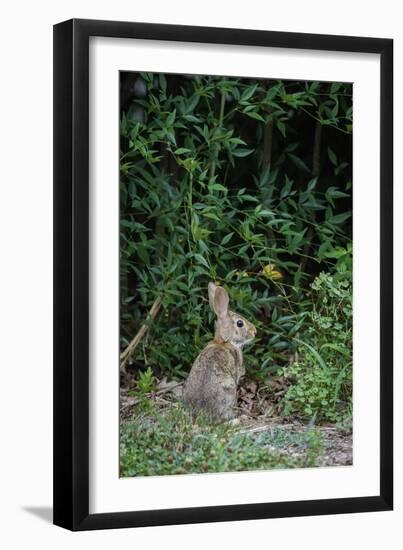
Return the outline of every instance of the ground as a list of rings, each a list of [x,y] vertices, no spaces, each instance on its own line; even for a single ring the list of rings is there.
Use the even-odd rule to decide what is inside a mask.
[[[173,473],[194,473],[206,471],[234,471],[260,469],[339,466],[352,465],[352,428],[333,425],[314,425],[296,417],[285,417],[278,414],[279,407],[275,403],[267,387],[259,387],[256,382],[246,381],[240,386],[236,419],[230,422],[215,427],[203,418],[192,421],[180,403],[183,383],[162,379],[152,391],[139,395],[130,391],[129,387],[122,387],[120,404],[121,426],[121,476],[148,475],[161,475]]]

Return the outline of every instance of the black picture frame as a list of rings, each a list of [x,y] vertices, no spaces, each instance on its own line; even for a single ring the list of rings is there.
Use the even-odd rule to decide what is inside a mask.
[[[391,510],[393,505],[393,217],[393,39],[335,36],[249,30],[73,19],[54,26],[54,523],[70,530],[83,530],[223,521]],[[258,46],[381,54],[380,187],[381,243],[380,302],[380,490],[378,495],[349,498],[172,509],[94,514],[89,513],[89,248],[89,40],[92,36],[146,39],[251,46]]]

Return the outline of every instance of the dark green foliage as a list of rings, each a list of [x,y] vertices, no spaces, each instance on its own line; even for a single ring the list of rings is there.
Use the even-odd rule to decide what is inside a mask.
[[[351,338],[338,339],[341,330],[351,331],[351,316],[340,331],[335,327],[339,320],[338,297],[327,288],[330,311],[315,310],[320,290],[310,286],[320,273],[329,273],[351,296],[351,273],[340,268],[344,255],[351,256],[351,161],[352,89],[351,84],[283,81],[198,76],[126,73],[122,75],[121,152],[121,344],[122,350],[138,331],[157,297],[162,296],[162,308],[132,357],[134,367],[144,371],[149,365],[155,374],[180,379],[185,377],[198,353],[210,338],[213,330],[213,317],[208,307],[207,285],[210,280],[218,281],[228,289],[232,307],[258,325],[258,336],[245,359],[248,376],[263,379],[282,369],[290,382],[297,381],[297,386],[287,394],[287,409],[330,418],[320,407],[326,408],[337,384],[337,410],[349,400],[351,373]],[[310,408],[299,400],[304,371],[309,363],[318,391]],[[321,377],[309,346],[322,356],[332,382],[329,387]],[[322,317],[331,316],[330,327],[317,326]],[[344,351],[322,346],[333,342]],[[294,366],[290,360],[298,350],[299,359]]]
[[[321,420],[325,419],[341,423],[351,412],[350,407],[352,388],[352,299],[351,284],[347,279],[338,277],[339,271],[335,277],[321,272],[312,285],[312,306],[304,316],[306,327],[302,339],[298,338],[300,359],[284,370],[284,374],[293,382],[285,398],[285,414],[295,412]]]

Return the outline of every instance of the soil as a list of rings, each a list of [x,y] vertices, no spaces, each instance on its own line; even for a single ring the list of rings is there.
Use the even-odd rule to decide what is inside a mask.
[[[317,460],[317,466],[321,467],[332,466],[348,466],[353,464],[353,436],[352,429],[329,424],[312,426],[302,419],[297,417],[285,417],[278,414],[279,408],[273,395],[269,395],[253,382],[247,382],[239,388],[239,397],[236,417],[231,423],[241,431],[248,432],[262,432],[280,428],[291,434],[300,433],[313,428],[320,433],[323,444],[323,449]],[[147,395],[161,409],[176,401],[180,400],[182,392],[183,383],[162,379],[158,384],[155,391]],[[120,394],[120,414],[121,420],[129,420],[139,399],[130,395],[129,387],[122,387]],[[297,458],[302,451],[296,445],[295,449],[287,447],[287,453]]]
[[[322,426],[317,424],[314,429],[320,433],[323,443],[323,450],[317,460],[317,466],[321,467],[330,466],[348,466],[353,464],[353,448],[352,431],[351,429],[330,425]],[[240,428],[245,431],[258,432],[268,431],[274,428],[279,428],[291,434],[304,432],[312,427],[303,422],[302,420],[295,418],[272,417],[272,418],[263,417],[249,418],[242,415],[238,419]],[[304,453],[297,447],[295,449],[288,447],[286,452],[296,457]]]

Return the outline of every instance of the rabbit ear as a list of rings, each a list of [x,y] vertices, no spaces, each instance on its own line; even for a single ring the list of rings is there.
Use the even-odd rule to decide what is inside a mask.
[[[227,293],[225,289],[221,287],[216,287],[214,298],[214,311],[219,319],[222,319],[226,317],[228,312],[229,298]]]
[[[209,302],[211,310],[215,313],[214,302],[214,298],[217,287],[214,282],[209,282],[208,286],[208,290]]]

